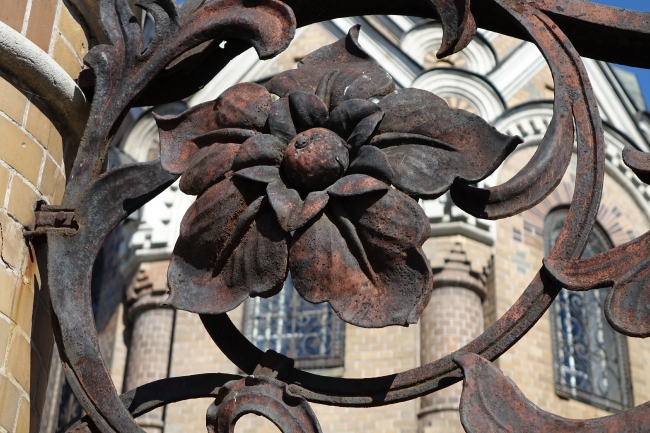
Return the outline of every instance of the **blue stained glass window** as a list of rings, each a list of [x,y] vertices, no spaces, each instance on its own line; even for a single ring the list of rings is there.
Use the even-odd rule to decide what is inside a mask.
[[[625,337],[611,328],[604,315],[603,305],[610,289],[604,288],[583,292],[572,292],[563,288],[551,307],[551,317],[556,393],[562,397],[571,398],[614,412],[622,411],[633,406],[627,349]],[[548,215],[545,224],[545,239],[548,252],[555,243],[566,218],[566,210],[558,210]],[[591,233],[582,258],[598,254],[611,248],[611,244],[605,233],[596,225]]]
[[[296,291],[289,274],[281,293],[269,298],[250,298],[246,304],[244,331],[247,337],[262,351],[273,350],[294,359],[298,368],[308,368],[334,367],[343,365],[344,324],[327,303],[313,304],[304,300]]]

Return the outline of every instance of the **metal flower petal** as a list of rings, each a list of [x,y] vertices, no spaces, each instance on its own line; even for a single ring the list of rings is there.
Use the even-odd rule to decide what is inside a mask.
[[[281,290],[287,271],[288,249],[290,237],[279,225],[267,198],[263,197],[264,185],[237,178],[228,178],[209,188],[188,210],[183,219],[181,232],[173,252],[168,271],[170,294],[167,302],[175,308],[203,314],[216,314],[230,311],[250,296],[270,296]]]
[[[162,164],[165,169],[173,173],[182,173],[196,155],[199,149],[215,142],[227,143],[232,142],[241,143],[253,135],[263,131],[272,105],[271,96],[265,88],[254,83],[242,83],[231,87],[222,93],[216,100],[200,104],[176,116],[154,116],[159,128]]]
[[[240,144],[228,143],[224,144],[218,143],[213,145],[199,149],[183,173],[180,183],[180,190],[189,195],[200,195],[211,186],[219,182],[225,178],[226,173],[232,169],[234,159],[240,150]]]
[[[183,170],[182,190],[201,196],[187,213],[170,268],[171,304],[190,311],[216,313],[233,309],[249,295],[270,295],[279,289],[289,265],[297,291],[310,302],[329,302],[344,321],[364,327],[415,324],[431,295],[433,275],[421,248],[429,233],[429,221],[418,203],[403,192],[415,196],[436,196],[447,190],[455,180],[470,182],[482,179],[495,169],[520,140],[499,133],[477,116],[449,108],[443,100],[428,92],[411,89],[395,91],[393,81],[358,44],[358,27],[353,27],[347,37],[306,57],[296,70],[279,74],[266,87],[281,98],[272,104],[269,91],[255,84],[234,86],[213,103],[203,104],[175,118],[159,119],[164,158],[177,170]],[[291,232],[295,233],[289,253],[287,248]],[[383,95],[377,104],[366,99]]]
[[[344,321],[361,327],[378,327],[416,323],[431,295],[432,285],[432,273],[421,247],[429,234],[428,219],[416,201],[393,189],[346,198],[331,198],[327,208],[309,224],[296,232],[290,250],[289,266],[296,289],[306,300],[316,303],[328,301]]]
[[[279,223],[283,230],[288,233],[292,232],[303,226],[322,210],[328,204],[329,196],[325,191],[318,191],[309,193],[303,202],[297,190],[289,188],[281,181],[276,181],[268,184],[266,190],[269,201],[277,217]]]
[[[374,177],[363,174],[351,174],[340,179],[327,189],[328,194],[335,197],[350,197],[377,191],[384,191],[389,189],[389,185],[374,178]]]
[[[356,159],[350,164],[347,174],[353,174],[357,173],[366,174],[390,184],[391,184],[394,176],[394,173],[390,165],[390,163],[386,154],[375,146],[364,146],[359,149]]]
[[[306,56],[298,65],[298,69],[283,72],[269,81],[266,86],[269,91],[281,97],[285,97],[295,91],[303,91],[318,94],[330,109],[334,109],[339,105],[349,99],[368,99],[375,96],[380,97],[388,94],[396,88],[392,79],[360,45],[358,41],[360,25],[356,25],[350,29],[347,36]]]
[[[247,140],[239,147],[232,163],[232,169],[237,170],[260,165],[279,166],[282,160],[285,147],[284,143],[273,135],[266,134],[254,136]]]
[[[378,103],[385,114],[376,134],[370,143],[382,149],[387,155],[395,175],[393,181],[394,186],[414,197],[435,198],[446,192],[454,181],[472,183],[482,180],[495,170],[522,140],[519,136],[512,137],[502,134],[481,118],[473,114],[462,110],[450,108],[444,100],[429,92],[417,89],[402,89],[385,97]]]

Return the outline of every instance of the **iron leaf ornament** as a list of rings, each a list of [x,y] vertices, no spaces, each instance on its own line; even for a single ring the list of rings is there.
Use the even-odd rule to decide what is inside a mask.
[[[293,12],[286,4],[278,0],[203,0],[198,6],[192,1],[179,11],[173,0],[143,0],[137,5],[152,15],[156,24],[153,38],[146,47],[139,23],[127,0],[98,0],[102,27],[109,43],[94,46],[83,59],[88,68],[83,75],[91,72],[94,92],[89,121],[73,167],[63,201],[68,206],[76,205],[88,183],[98,177],[104,165],[106,144],[115,132],[116,125],[150,82],[172,62],[181,60],[187,52],[205,42],[233,37],[244,40],[255,48],[260,58],[265,59],[271,58],[286,49],[295,34],[296,22]]]
[[[590,420],[581,420],[569,419],[548,413],[528,400],[512,380],[506,376],[487,360],[476,354],[470,353],[457,353],[453,360],[460,365],[463,370],[465,378],[460,404],[462,425],[467,433],[522,433],[526,432],[555,433],[594,433],[613,432],[639,433],[647,431],[648,423],[647,417],[648,403],[629,410],[624,416],[616,415]]]
[[[650,337],[650,254],[650,232],[646,232],[636,239],[589,258],[564,261],[552,257],[544,259],[544,267],[550,276],[569,290],[584,291],[607,287],[612,287],[604,302],[604,314],[611,326],[617,331],[627,336],[645,338]],[[647,184],[650,183],[650,154],[626,147],[622,153],[624,163],[631,168],[641,181]]]
[[[579,260],[598,211],[604,178],[605,152],[602,124],[587,73],[578,52],[597,59],[649,66],[650,15],[574,0],[442,0],[391,2],[354,0],[348,2],[256,0],[188,0],[180,7],[172,0],[143,0],[137,5],[154,16],[156,34],[146,47],[138,21],[128,0],[96,0],[100,22],[90,25],[104,43],[89,50],[79,84],[93,101],[88,122],[69,176],[62,207],[49,206],[47,212],[75,213],[69,230],[47,231],[49,279],[55,334],[66,378],[87,414],[70,432],[143,432],[133,418],[176,401],[206,397],[216,398],[208,413],[208,431],[229,431],[242,413],[256,413],[269,418],[286,431],[321,431],[309,402],[350,407],[378,406],[415,399],[465,379],[460,413],[467,432],[516,431],[650,431],[649,403],[601,420],[572,421],[557,417],[538,408],[490,364],[524,336],[544,314],[563,285],[573,291],[613,285],[605,306],[606,317],[617,331],[640,338],[650,335],[648,304],[648,235],[592,258]],[[456,205],[479,218],[498,219],[524,212],[548,196],[561,181],[572,157],[574,140],[577,144],[575,194],[559,239],[541,270],[511,308],[479,337],[458,352],[411,370],[382,377],[359,379],[323,377],[296,369],[283,355],[259,351],[225,315],[250,296],[274,296],[290,272],[299,295],[312,303],[329,302],[342,320],[362,327],[416,324],[432,293],[432,272],[421,248],[431,229],[417,199],[438,197],[450,190]],[[181,100],[205,84],[236,55],[253,45],[260,58],[271,58],[288,47],[297,26],[360,12],[440,17],[444,32],[439,58],[460,51],[472,41],[478,25],[534,41],[546,59],[555,82],[554,114],[546,135],[528,164],[505,184],[483,189],[471,185],[489,176],[522,140],[501,134],[474,114],[450,108],[440,97],[419,89],[397,89],[393,80],[358,43],[359,28],[354,26],[346,37],[305,57],[295,69],[279,74],[263,86],[253,83],[236,84],[213,101],[195,106],[176,117],[156,117],[161,139],[161,160],[115,168],[103,174],[105,156],[113,135],[130,107]],[[185,216],[169,267],[170,305],[197,313],[214,342],[247,376],[211,374],[171,378],[145,384],[119,397],[101,355],[90,300],[91,266],[109,232],[120,222],[179,178],[181,191],[198,197]],[[650,180],[650,155],[627,148],[622,157],[642,181]],[[600,52],[590,38],[607,35],[608,52]],[[626,55],[628,43],[644,45],[632,56]],[[89,0],[71,0],[85,6]]]
[[[250,83],[236,84],[218,98],[173,117],[156,117],[160,130],[163,167],[181,174],[181,191],[199,196],[184,218],[168,271],[170,296],[167,302],[173,307],[203,314],[218,314],[232,310],[250,296],[272,296],[279,292],[289,269],[297,292],[311,303],[329,302],[343,321],[363,327],[415,324],[431,296],[432,273],[421,247],[429,235],[429,220],[414,198],[440,196],[455,182],[475,182],[488,176],[522,140],[501,134],[472,113],[449,108],[445,101],[428,92],[414,89],[396,90],[392,78],[358,45],[359,27],[354,26],[344,38],[305,57],[298,66],[271,79],[265,87]]]

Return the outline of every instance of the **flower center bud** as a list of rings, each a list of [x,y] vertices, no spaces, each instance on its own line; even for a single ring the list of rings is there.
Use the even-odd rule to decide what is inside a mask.
[[[343,175],[349,166],[349,155],[343,139],[333,132],[323,128],[313,128],[297,135],[289,144],[285,152],[282,164],[284,173],[291,184],[300,191],[307,192],[323,190],[331,185]]]

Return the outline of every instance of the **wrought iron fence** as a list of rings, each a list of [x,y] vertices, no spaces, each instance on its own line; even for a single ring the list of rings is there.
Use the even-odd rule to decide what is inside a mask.
[[[490,363],[523,337],[557,298],[562,286],[573,293],[613,286],[604,303],[604,315],[614,330],[630,337],[649,337],[648,236],[581,260],[601,199],[605,158],[603,132],[596,102],[580,56],[650,68],[650,14],[606,7],[579,0],[389,1],[216,0],[188,1],[180,8],[171,0],[143,0],[138,4],[154,17],[155,27],[147,45],[127,0],[100,0],[84,10],[97,12],[104,43],[90,50],[79,83],[92,101],[91,111],[61,206],[46,206],[37,211],[37,228],[27,236],[47,235],[49,276],[57,342],[67,380],[87,415],[69,431],[142,432],[134,418],[163,405],[190,398],[215,397],[207,415],[208,431],[231,431],[239,416],[250,412],[270,418],[282,431],[321,431],[308,402],[354,407],[382,406],[426,395],[463,380],[465,385],[460,408],[462,424],[468,432],[511,431],[650,431],[650,402],[603,419],[580,421],[559,418],[536,407]],[[435,362],[387,377],[362,379],[325,378],[294,368],[292,360],[273,351],[263,352],[236,329],[226,313],[251,296],[277,296],[290,269],[296,290],[307,302],[327,303],[348,324],[370,327],[416,323],[432,292],[432,273],[421,248],[430,226],[416,200],[450,192],[455,204],[476,218],[494,220],[518,214],[542,201],[558,185],[570,162],[575,138],[578,147],[575,195],[558,238],[541,270],[507,313],[469,345]],[[554,114],[546,134],[529,164],[505,184],[483,189],[471,186],[491,174],[522,140],[499,133],[476,115],[452,108],[428,91],[395,88],[392,78],[358,45],[358,28],[352,28],[346,37],[305,57],[296,70],[284,72],[262,86],[251,83],[235,85],[215,100],[192,108],[177,116],[157,116],[161,140],[161,159],[103,171],[107,145],[128,108],[174,102],[193,93],[251,44],[263,60],[286,49],[297,26],[357,14],[403,14],[441,19],[445,34],[438,58],[460,51],[474,38],[477,26],[535,42],[548,62],[555,81]],[[92,264],[106,236],[121,221],[180,177],[182,191],[199,197],[186,214],[169,269],[170,305],[199,314],[214,342],[247,376],[216,373],[164,379],[118,395],[100,353],[92,316],[90,288]],[[645,182],[650,181],[650,155],[626,148],[622,159]]]

